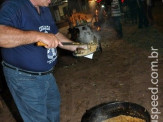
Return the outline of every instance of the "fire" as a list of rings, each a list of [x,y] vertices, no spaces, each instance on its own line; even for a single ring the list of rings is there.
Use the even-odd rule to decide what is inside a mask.
[[[101,29],[101,27],[97,27],[97,29],[95,30],[100,31]]]
[[[88,17],[87,18],[88,15],[81,13],[73,13],[71,17],[70,15],[70,19],[69,17],[71,23],[73,27],[87,23]]]

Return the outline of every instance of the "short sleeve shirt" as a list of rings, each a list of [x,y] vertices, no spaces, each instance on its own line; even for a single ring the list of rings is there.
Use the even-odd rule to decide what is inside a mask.
[[[9,26],[26,31],[35,31],[47,33],[51,33],[55,34],[58,33],[58,30],[48,7],[40,7],[40,14],[38,13],[36,9],[29,0],[6,0],[2,5],[0,11],[0,25],[5,25]],[[26,70],[32,71],[36,71],[41,72],[50,70],[56,63],[57,59],[57,52],[56,48],[47,49],[43,47],[39,47],[34,43],[32,44],[31,44],[20,46],[13,48],[1,48],[1,51],[3,60],[12,65]],[[3,30],[6,31],[8,30]]]

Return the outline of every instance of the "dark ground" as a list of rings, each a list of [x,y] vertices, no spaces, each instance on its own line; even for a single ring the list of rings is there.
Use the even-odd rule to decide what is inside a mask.
[[[163,4],[161,3],[155,5],[154,14],[155,24],[151,27],[140,29],[137,28],[137,25],[133,25],[129,23],[125,24],[123,23],[124,38],[120,40],[115,39],[115,33],[113,29],[109,27],[103,27],[100,33],[102,38],[101,37],[101,41],[103,49],[103,53],[96,52],[93,60],[88,59],[84,58],[76,58],[71,55],[66,55],[60,52],[59,60],[54,72],[61,94],[62,101],[61,104],[61,122],[80,122],[82,116],[86,111],[92,107],[102,103],[114,101],[124,101],[133,102],[139,104],[143,106],[150,112],[152,107],[151,106],[151,92],[147,88],[154,86],[151,82],[151,62],[152,60],[147,57],[151,54],[151,46],[158,49],[159,56],[158,71],[159,77],[158,90],[159,88],[158,97],[158,107],[159,111],[163,112],[163,95],[162,97],[163,83],[162,81],[163,77],[163,38]],[[13,102],[7,89],[5,89],[1,94],[2,104],[0,101],[0,122],[15,122],[16,120],[20,122],[21,120]],[[65,35],[67,32],[66,27],[60,29]],[[163,116],[159,114],[159,122],[163,122]],[[8,106],[7,108],[6,103]]]

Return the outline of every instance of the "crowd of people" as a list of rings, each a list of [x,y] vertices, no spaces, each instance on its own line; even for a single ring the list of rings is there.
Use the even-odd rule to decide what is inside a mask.
[[[149,27],[147,26],[153,25],[154,22],[152,14],[152,9],[154,6],[154,0],[125,0],[124,3],[122,3],[122,12],[125,12],[123,13],[129,15],[127,16],[131,21],[134,24],[138,24],[138,28]],[[124,10],[123,8],[125,8],[126,7],[128,9]]]
[[[107,20],[109,23],[115,30],[119,39],[123,37],[122,24],[122,19],[124,23],[125,23],[129,22],[133,24],[137,24],[139,29],[153,25],[154,23],[152,12],[152,9],[154,5],[154,0],[107,0],[106,3],[105,9],[107,16],[108,19]],[[101,9],[99,9],[99,4],[98,7],[95,11],[94,17],[96,21],[95,20],[94,26],[98,27],[102,27],[101,26],[104,20],[104,14],[100,14]],[[96,11],[100,11],[98,13],[98,15]]]

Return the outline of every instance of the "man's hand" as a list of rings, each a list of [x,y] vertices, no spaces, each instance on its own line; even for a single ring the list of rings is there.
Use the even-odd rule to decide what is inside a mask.
[[[9,48],[11,48],[24,45],[36,43],[40,41],[40,42],[44,43],[46,48],[56,48],[58,46],[62,46],[62,45],[57,37],[53,34],[46,33],[34,31],[25,31],[15,28],[3,25],[0,25],[0,47]]]
[[[78,45],[76,48],[76,50],[79,49],[83,49],[84,50],[88,49],[88,44],[80,44],[82,45]]]
[[[97,43],[90,43],[88,44],[86,45],[88,46],[83,45],[82,47],[82,45],[77,48],[76,49],[73,54],[73,55],[78,57],[83,56],[89,55],[90,54],[94,54],[92,53],[96,52],[98,45]]]
[[[43,33],[41,33],[41,36],[40,34],[38,38],[40,39],[38,39],[40,43],[41,42],[40,44],[42,43],[43,44],[45,45],[40,45],[39,44],[38,42],[38,46],[44,46],[46,48],[56,48],[58,46],[62,46],[61,42],[60,42],[58,38],[57,40],[57,37],[53,34]]]

